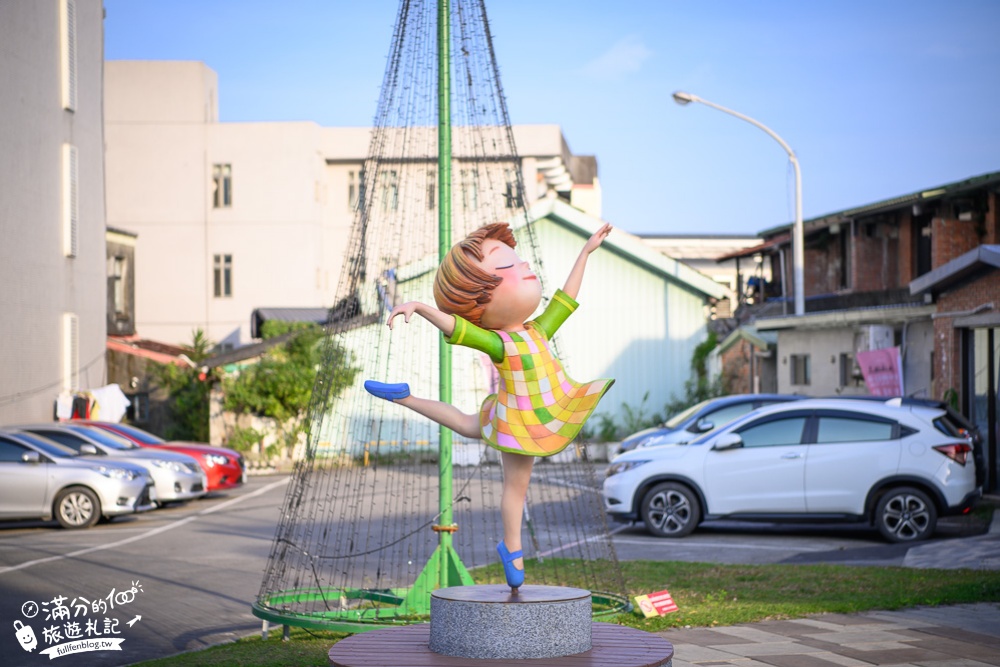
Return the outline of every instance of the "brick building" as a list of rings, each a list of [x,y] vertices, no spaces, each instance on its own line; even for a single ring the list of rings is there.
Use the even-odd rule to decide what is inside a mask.
[[[995,489],[998,471],[998,413],[1000,409],[1000,272],[1000,244],[983,244],[961,255],[912,282],[909,287],[914,294],[926,294],[934,299],[937,309],[933,315],[935,347],[932,368],[934,395],[938,397],[955,397],[961,410],[981,430],[987,455],[987,488]]]
[[[764,285],[764,303],[740,304],[735,313],[738,326],[752,325],[757,336],[769,332],[777,335],[774,360],[778,392],[818,396],[868,394],[855,358],[859,351],[899,346],[905,395],[957,401],[959,408],[996,439],[996,419],[988,417],[988,408],[995,410],[997,369],[996,360],[1000,276],[994,263],[1000,236],[1000,171],[805,220],[804,315],[793,316],[791,224],[761,232],[762,244],[719,259],[760,256],[770,266],[773,279]],[[723,369],[723,373],[738,377],[737,369]],[[743,384],[753,392],[753,378]]]

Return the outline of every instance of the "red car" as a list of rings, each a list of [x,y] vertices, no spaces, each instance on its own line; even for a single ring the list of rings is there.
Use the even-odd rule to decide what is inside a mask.
[[[140,446],[158,448],[183,453],[193,457],[198,461],[208,478],[207,492],[236,488],[244,484],[246,476],[245,461],[241,454],[231,449],[198,443],[173,441],[166,441],[159,437],[135,427],[126,424],[85,420],[74,421],[105,430],[123,437]]]

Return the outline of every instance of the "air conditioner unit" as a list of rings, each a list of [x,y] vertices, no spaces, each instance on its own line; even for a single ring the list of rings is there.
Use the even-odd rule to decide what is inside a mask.
[[[860,328],[855,337],[855,348],[856,352],[860,352],[893,347],[895,342],[894,330],[892,326],[888,325],[868,325]]]

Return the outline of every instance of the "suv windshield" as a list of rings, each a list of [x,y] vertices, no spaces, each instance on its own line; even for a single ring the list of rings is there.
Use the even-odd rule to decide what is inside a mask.
[[[663,424],[666,427],[674,429],[678,428],[692,416],[707,405],[711,399],[696,404],[676,415]]]

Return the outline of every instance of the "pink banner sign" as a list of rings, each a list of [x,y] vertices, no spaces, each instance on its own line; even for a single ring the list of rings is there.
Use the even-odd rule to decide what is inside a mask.
[[[903,380],[901,358],[901,352],[899,346],[857,353],[857,362],[862,372],[864,380],[871,395],[891,397],[892,396],[903,396]]]

